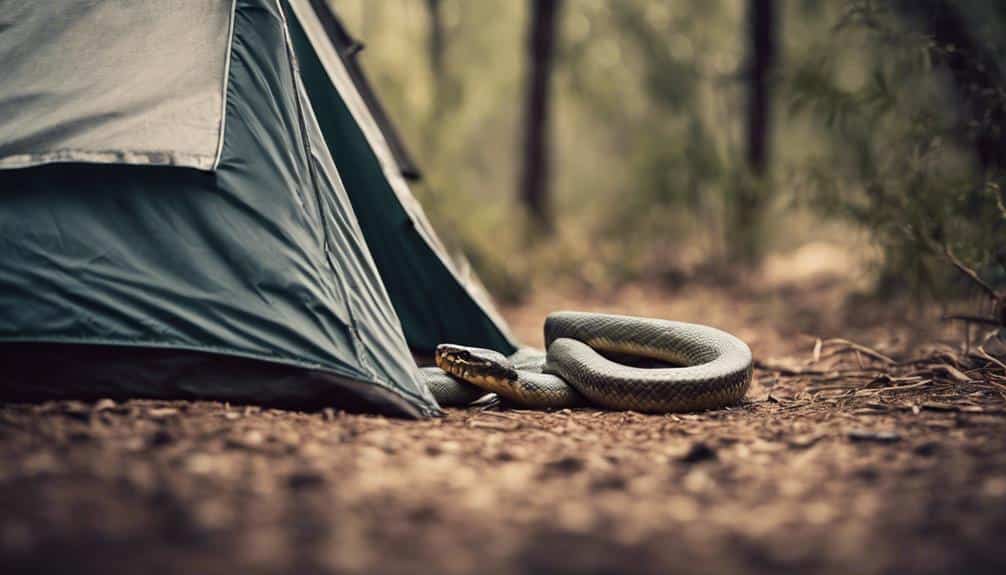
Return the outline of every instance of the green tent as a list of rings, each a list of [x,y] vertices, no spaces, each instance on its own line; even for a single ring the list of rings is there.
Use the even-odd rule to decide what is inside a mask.
[[[428,355],[439,342],[452,341],[512,352],[516,345],[476,279],[451,261],[408,187],[404,154],[354,61],[345,34],[327,3],[319,0],[137,0],[129,3],[86,0],[0,0],[0,261],[0,392],[5,400],[113,397],[200,398],[294,406],[327,406],[421,416],[436,413],[438,407],[420,377],[412,354]]]

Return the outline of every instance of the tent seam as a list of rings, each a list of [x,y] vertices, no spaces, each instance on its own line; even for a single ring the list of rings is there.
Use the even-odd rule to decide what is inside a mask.
[[[226,53],[221,94],[221,101],[219,137],[216,150],[212,164],[211,169],[215,171],[219,166],[222,156],[226,132],[226,114],[228,99],[228,95],[230,80],[230,71],[233,48],[233,43],[235,31],[235,23],[237,8],[237,0],[232,0]]]
[[[347,287],[343,283],[340,277],[334,272],[336,267],[331,257],[328,224],[323,206],[320,188],[315,170],[315,161],[306,124],[303,105],[301,101],[300,78],[299,67],[289,34],[288,24],[281,0],[275,0],[282,20],[284,40],[288,63],[291,69],[292,79],[295,85],[294,99],[297,107],[298,125],[300,131],[307,162],[307,168],[319,213],[319,218],[322,226],[323,238],[323,250],[330,269],[331,274],[343,295],[349,320],[349,327],[353,334],[352,340],[357,358],[364,367],[368,370],[371,377],[377,378],[376,370],[364,353],[356,319],[353,312]]]
[[[307,161],[308,172],[318,208],[323,234],[323,249],[331,275],[342,293],[346,306],[354,350],[361,365],[369,371],[369,376],[379,383],[381,379],[364,350],[359,328],[352,307],[348,289],[343,283],[341,277],[335,272],[337,268],[332,260],[328,232],[328,224],[321,196],[321,191],[316,172],[315,159],[307,129],[303,103],[301,99],[301,82],[298,64],[289,33],[288,23],[282,0],[275,1],[281,20],[286,54],[295,88],[294,100],[296,106],[298,125]],[[413,393],[406,389],[394,388],[382,382],[379,387],[395,390],[398,394],[406,397],[417,403],[426,413],[437,413],[436,402],[431,406],[428,400],[419,393]]]
[[[467,298],[488,317],[490,322],[502,338],[515,348],[521,347],[491,300],[485,301],[462,276],[457,264],[452,259],[430,223],[421,204],[409,191],[408,185],[392,161],[379,151],[380,147],[388,148],[388,142],[378,128],[375,133],[365,128],[365,121],[356,105],[347,99],[346,106],[362,133],[394,195],[398,200],[407,218],[420,237],[454,280],[461,286]],[[314,48],[334,87],[333,72],[331,68],[337,65],[343,72],[348,73],[337,51],[332,47],[336,57],[332,62],[322,57],[317,47],[311,39],[310,33],[305,26],[305,33]],[[364,109],[362,113],[371,114],[364,102],[360,102]],[[351,83],[353,90],[357,90],[355,84]],[[294,4],[294,13],[298,12]]]

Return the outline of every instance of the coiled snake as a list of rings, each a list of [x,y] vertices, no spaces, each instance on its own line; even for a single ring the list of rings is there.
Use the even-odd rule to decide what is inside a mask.
[[[550,314],[545,323],[546,353],[524,348],[509,358],[492,350],[447,344],[438,345],[436,356],[437,368],[423,368],[427,384],[441,405],[466,405],[490,391],[519,406],[534,408],[560,408],[589,405],[610,409],[649,412],[674,412],[718,408],[741,401],[749,386],[752,372],[752,355],[748,346],[733,335],[708,326],[666,320],[616,315],[564,311]],[[682,367],[640,367],[640,360]]]

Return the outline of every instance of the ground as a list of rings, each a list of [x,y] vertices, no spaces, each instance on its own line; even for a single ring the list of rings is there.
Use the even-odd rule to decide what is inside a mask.
[[[743,405],[697,414],[648,415],[581,410],[555,412],[451,410],[442,419],[411,421],[327,411],[304,413],[204,402],[133,401],[0,406],[0,556],[5,572],[95,572],[572,573],[773,573],[789,570],[823,573],[1004,573],[1006,564],[1006,374],[970,350],[924,343],[962,341],[961,332],[919,328],[933,323],[932,315],[849,301],[843,279],[823,273],[791,281],[768,274],[746,283],[622,289],[603,297],[541,293],[505,313],[522,339],[535,343],[545,312],[564,306],[696,320],[726,328],[749,341],[758,361],[754,384]]]

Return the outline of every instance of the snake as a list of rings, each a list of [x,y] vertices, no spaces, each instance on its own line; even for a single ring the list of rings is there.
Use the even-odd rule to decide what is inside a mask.
[[[750,347],[736,336],[711,326],[662,319],[575,311],[559,311],[548,314],[544,326],[546,351],[523,347],[510,356],[489,349],[446,343],[437,346],[435,356],[436,367],[421,368],[425,382],[441,406],[465,406],[491,393],[518,407],[534,409],[558,409],[593,406],[604,409],[659,413],[694,411],[722,408],[740,402],[750,386],[753,362]]]

